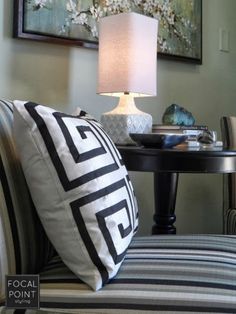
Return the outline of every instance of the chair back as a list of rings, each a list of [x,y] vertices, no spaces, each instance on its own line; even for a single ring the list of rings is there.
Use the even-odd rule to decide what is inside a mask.
[[[5,275],[9,274],[30,274],[37,273],[47,262],[51,257],[54,251],[46,236],[38,217],[31,199],[18,156],[12,135],[13,113],[13,107],[10,101],[0,101],[0,302],[4,300],[5,288]]]
[[[224,177],[223,201],[223,213],[224,229],[224,233],[229,234],[236,234],[236,174],[225,174]],[[225,148],[230,148],[228,149],[236,150],[236,116],[231,116],[225,117],[225,116],[221,118],[221,124],[222,140]]]

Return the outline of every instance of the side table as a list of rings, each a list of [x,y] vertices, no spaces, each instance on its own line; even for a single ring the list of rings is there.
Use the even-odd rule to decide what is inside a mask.
[[[130,146],[118,146],[119,151],[128,170],[133,171],[154,172],[154,188],[155,202],[154,225],[152,229],[152,234],[176,234],[176,229],[174,225],[176,220],[175,211],[175,207],[178,183],[178,177],[179,173],[231,173],[236,172],[236,151],[216,147],[204,149],[183,147],[168,149],[163,149],[149,148]]]

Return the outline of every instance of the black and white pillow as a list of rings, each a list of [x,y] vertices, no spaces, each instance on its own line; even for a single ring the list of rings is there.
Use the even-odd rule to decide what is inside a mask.
[[[25,176],[36,208],[49,238],[64,262],[79,278],[96,290],[100,288],[115,276],[125,256],[126,251],[138,225],[138,213],[132,185],[125,167],[118,151],[98,122],[86,116],[82,111],[79,116],[68,115],[50,108],[29,102],[14,101],[14,136],[20,156]]]

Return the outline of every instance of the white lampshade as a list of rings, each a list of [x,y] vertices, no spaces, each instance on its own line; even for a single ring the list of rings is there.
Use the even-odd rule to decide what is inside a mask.
[[[126,125],[121,132],[126,132],[122,139],[112,138],[117,144],[132,143],[127,133],[147,132],[151,130],[150,115],[143,117],[146,123],[148,122],[149,126],[144,126],[140,130],[140,119],[137,115],[146,115],[136,108],[132,97],[152,96],[156,95],[156,77],[157,55],[157,40],[158,22],[156,19],[132,12],[108,16],[101,19],[99,25],[99,39],[98,86],[97,90],[98,94],[122,97],[120,102],[117,108],[111,112],[103,115],[101,121],[108,132],[113,137],[112,133],[116,127],[116,123],[123,126],[123,123],[130,124],[127,117],[118,115],[135,115],[131,117],[133,121],[138,120],[139,128],[134,127],[130,129],[126,129]]]

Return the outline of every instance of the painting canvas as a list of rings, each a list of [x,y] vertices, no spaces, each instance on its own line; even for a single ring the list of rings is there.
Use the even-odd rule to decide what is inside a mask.
[[[159,27],[157,49],[159,56],[168,58],[172,58],[190,62],[201,63],[202,45],[202,33],[201,29],[202,25],[202,0],[122,0],[101,0],[97,1],[93,0],[16,0],[14,28],[15,37],[25,38],[53,42],[70,44],[93,48],[98,47],[98,27],[100,18],[109,15],[132,11],[152,17],[159,20]]]

